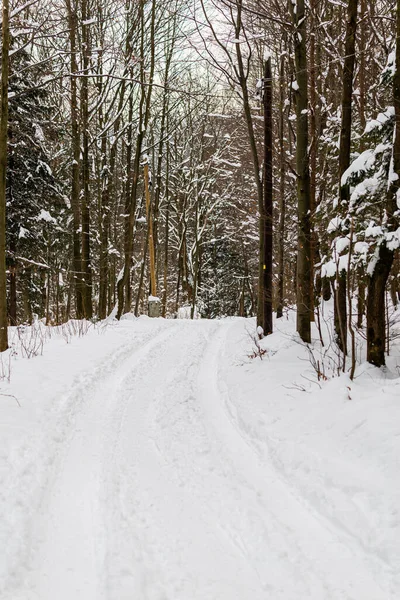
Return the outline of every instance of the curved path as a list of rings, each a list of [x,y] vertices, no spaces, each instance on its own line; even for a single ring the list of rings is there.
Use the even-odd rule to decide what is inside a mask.
[[[114,360],[100,365],[89,386],[86,380],[70,391],[70,397],[82,397],[48,480],[29,535],[26,562],[6,598],[10,600],[297,600],[304,597],[308,600],[383,600],[384,596],[351,539],[313,509],[278,472],[271,461],[262,458],[235,421],[226,384],[221,377],[220,368],[230,322],[160,322],[160,327],[139,345],[128,347]]]

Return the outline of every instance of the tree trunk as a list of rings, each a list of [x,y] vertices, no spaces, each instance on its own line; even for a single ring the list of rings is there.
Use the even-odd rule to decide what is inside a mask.
[[[7,232],[9,250],[8,259],[5,264],[8,265],[9,277],[9,292],[8,309],[9,323],[14,326],[17,325],[17,263],[16,259],[17,255],[17,246],[19,230],[19,223],[14,221],[9,228]],[[15,168],[14,151],[15,143],[13,137],[13,131],[9,123],[8,128],[8,133],[9,147],[7,151],[8,159],[8,171],[6,177],[6,186],[8,190],[8,201],[11,207],[15,200],[13,195],[14,187],[13,175]]]
[[[310,182],[308,136],[308,87],[307,83],[308,75],[307,67],[306,30],[306,22],[304,0],[297,0],[296,9],[291,5],[293,21],[295,28],[295,55],[297,90],[296,95],[297,136],[296,153],[297,183],[298,211],[298,242],[297,265],[297,330],[302,340],[307,343],[311,342],[310,307],[311,274],[310,247]]]
[[[153,233],[153,217],[151,209],[151,199],[149,185],[149,166],[147,162],[144,166],[144,179],[145,187],[146,209],[147,218],[148,234],[148,239],[150,262],[150,294],[155,297],[157,294],[155,258],[154,238]]]
[[[345,314],[347,319],[347,281],[346,272],[342,271],[341,275],[337,274],[336,279],[332,281],[334,301],[334,319],[335,341],[342,352],[346,355],[347,353],[347,323],[343,323],[343,317]]]
[[[359,99],[359,107],[360,129],[364,133],[366,126],[366,55],[367,47],[366,4],[366,0],[360,0],[360,13],[359,17],[360,25],[360,36],[359,49],[360,53],[359,76],[359,88],[360,92]],[[364,268],[359,265],[358,273],[357,322],[357,327],[362,329],[363,323],[363,318],[365,314],[365,291],[366,289]],[[365,150],[365,138],[361,135],[360,144],[360,154]]]
[[[390,288],[390,292],[392,303],[395,309],[397,309],[400,299],[399,277],[400,273],[399,265],[400,261],[400,257],[396,257],[394,261],[392,269],[392,276]]]
[[[263,194],[264,198],[263,213],[262,217],[263,227],[264,248],[262,289],[263,293],[263,323],[262,325],[265,336],[273,332],[273,315],[272,311],[273,295],[273,187],[273,131],[272,108],[272,71],[271,56],[265,61],[264,82],[264,92],[263,96],[264,112],[264,172],[263,181],[264,189]]]
[[[136,167],[136,158],[132,166],[133,125],[132,127],[133,117],[133,90],[131,85],[129,89],[129,97],[128,124],[126,138],[126,165],[127,175],[124,193],[125,200],[124,211],[124,256],[123,277],[118,280],[117,287],[117,294],[118,310],[117,317],[119,320],[124,308],[125,298],[126,280],[130,276],[131,258],[129,261],[129,266],[127,267],[130,249],[131,236],[133,236],[133,218],[130,217],[131,209],[131,201],[135,203],[133,214],[135,214],[136,206],[136,188],[134,188],[135,176],[134,170]],[[139,119],[139,127],[142,127],[142,110],[144,95],[143,89],[141,95]],[[136,143],[136,148],[140,142],[140,134],[139,133]],[[133,77],[133,70],[131,67],[130,72],[130,77]],[[134,199],[131,195],[134,194]]]
[[[56,311],[55,324],[59,326],[59,310],[60,290],[59,272],[58,268],[56,268],[55,277],[55,286],[56,306]]]
[[[342,103],[341,128],[339,155],[339,198],[340,200],[339,211],[343,205],[348,205],[350,197],[349,185],[342,185],[342,177],[345,172],[350,166],[351,152],[352,106],[353,85],[354,75],[358,0],[349,0],[347,11],[347,18],[343,80]],[[335,297],[337,318],[335,322],[335,331],[340,349],[347,354],[347,325],[346,274],[342,272],[338,272],[337,277],[337,287]]]
[[[364,269],[363,267],[359,267],[357,275],[358,283],[357,309],[357,327],[362,329],[363,325],[363,319],[365,312],[365,290],[366,290]]]
[[[310,220],[310,320],[315,321],[314,310],[315,301],[314,268],[316,261],[316,236],[314,224],[316,205],[316,184],[317,162],[317,138],[316,115],[317,106],[316,95],[316,67],[315,63],[316,47],[316,29],[315,25],[316,9],[316,0],[310,0],[310,19],[311,23],[310,27],[311,31],[310,40],[310,84],[309,88],[310,92],[310,136],[311,140],[310,147],[310,211],[311,215]]]
[[[101,198],[101,219],[100,236],[99,295],[99,315],[100,319],[104,319],[107,314],[108,305],[109,277],[109,265],[108,250],[111,206],[110,206],[111,194],[114,182],[114,176],[117,154],[117,139],[114,140],[111,146],[108,165],[105,157],[107,133],[105,133],[102,140],[104,157],[103,170],[105,169],[103,186]],[[115,120],[114,127],[114,137],[116,138],[120,125],[123,105],[125,92],[125,81],[121,83],[119,103],[117,108],[119,117]]]
[[[344,270],[337,273],[335,282],[334,307],[334,315],[335,339],[338,346],[343,353],[347,355],[347,280],[346,271]]]
[[[162,317],[166,317],[168,294],[168,275],[169,253],[169,199],[167,199],[166,216],[165,228],[164,251],[164,267],[163,280],[164,288],[163,292],[162,309]]]
[[[9,266],[9,319],[10,325],[14,326],[17,325],[17,271],[16,267],[15,260],[12,259]],[[13,252],[13,248],[14,247],[10,246],[10,252]]]
[[[280,96],[279,107],[279,149],[280,171],[279,194],[279,228],[278,251],[278,274],[277,297],[277,318],[283,317],[284,295],[284,252],[286,205],[285,196],[285,188],[286,168],[285,159],[284,130],[285,82],[284,76],[285,74],[285,55],[282,53],[280,66],[279,91]]]
[[[40,318],[46,318],[47,300],[47,294],[46,275],[46,271],[42,268],[40,272],[41,290],[41,297],[40,314]]]
[[[110,177],[109,166],[107,163],[107,137],[103,133],[101,143],[102,162],[100,179],[101,185],[100,215],[99,222],[100,245],[99,254],[99,317],[102,321],[107,315],[107,300],[108,278],[108,244],[109,222],[109,214],[110,208],[109,204],[110,198],[108,193],[109,189],[108,181]],[[100,127],[104,127],[103,123]]]
[[[165,229],[164,250],[164,264],[163,281],[164,285],[162,305],[162,317],[165,317],[167,312],[168,294],[168,280],[169,258],[169,221],[170,205],[169,182],[169,170],[170,166],[169,153],[170,148],[169,146],[169,142],[167,142],[166,165],[165,191],[166,207]],[[167,122],[167,135],[169,130]]]
[[[385,366],[386,332],[385,289],[394,258],[394,251],[388,248],[384,240],[378,250],[378,259],[368,283],[367,316],[367,360],[378,367]],[[386,206],[386,219],[390,230],[395,231],[399,225],[397,216],[398,204],[397,198],[400,190],[400,41],[400,0],[397,0],[396,13],[396,54],[395,71],[393,81],[393,96],[395,111],[395,128],[392,159],[393,165],[393,172],[398,175],[397,179],[392,176]]]
[[[2,57],[1,102],[0,129],[0,352],[7,350],[8,346],[7,311],[6,282],[6,183],[7,161],[7,141],[8,119],[8,89],[9,67],[9,48],[10,42],[9,19],[9,0],[3,0],[2,23]]]
[[[247,76],[245,70],[241,48],[241,44],[238,42],[235,46],[238,69],[238,76],[239,82],[242,92],[244,113],[248,131],[255,181],[257,189],[257,196],[260,216],[259,223],[259,263],[258,286],[257,315],[257,325],[264,329],[265,324],[264,319],[264,292],[263,288],[264,280],[264,258],[265,248],[263,214],[264,208],[263,187],[260,175],[260,168],[255,135],[251,110],[249,94],[247,86]],[[239,39],[242,29],[242,0],[238,0],[237,5],[237,17],[235,25],[235,38]]]
[[[385,304],[385,292],[386,284],[391,268],[393,261],[393,251],[389,250],[385,244],[382,244],[379,250],[379,257],[373,273],[369,280],[367,306],[367,361],[378,367],[385,365],[386,333]]]
[[[23,299],[24,310],[25,322],[31,325],[32,321],[32,310],[30,292],[31,294],[31,287],[32,269],[31,267],[27,267],[24,272]]]
[[[323,277],[321,282],[322,290],[322,297],[324,301],[328,301],[330,300],[332,296],[329,278],[325,277]]]
[[[143,286],[144,280],[144,275],[146,266],[149,236],[149,229],[147,228],[145,234],[143,252],[143,257],[141,266],[139,283],[134,312],[135,316],[138,316],[139,312],[139,306],[142,295]]]
[[[69,25],[70,47],[71,56],[70,58],[71,80],[71,130],[72,152],[71,193],[71,204],[73,216],[73,274],[75,291],[76,307],[76,316],[79,320],[84,314],[82,288],[82,279],[80,223],[80,178],[79,174],[80,168],[80,139],[78,115],[77,76],[76,75],[78,71],[77,60],[77,20],[76,7],[71,6],[71,0],[66,0]]]
[[[352,288],[351,265],[353,249],[354,235],[354,224],[352,218],[351,223],[349,245],[348,267],[347,270],[347,286],[348,316],[348,327],[350,335],[351,345],[351,357],[350,380],[353,381],[355,372],[356,364],[356,340],[355,333],[353,325],[352,302]]]
[[[141,87],[141,94],[139,106],[139,132],[137,135],[136,147],[133,170],[132,186],[128,203],[125,208],[125,215],[126,222],[124,236],[124,260],[123,275],[119,282],[117,288],[118,302],[117,319],[121,317],[125,305],[125,310],[130,312],[131,298],[131,266],[133,255],[133,234],[135,219],[136,205],[142,148],[148,126],[150,115],[151,100],[155,67],[155,35],[156,1],[153,0],[151,14],[151,44],[150,67],[149,82],[146,86],[144,61],[145,59],[144,49],[145,43],[144,35],[145,21],[146,17],[144,7],[145,1],[141,0],[140,6],[141,32],[141,49],[140,53],[141,61],[140,75]]]
[[[82,141],[83,145],[82,158],[82,178],[83,188],[81,209],[82,221],[82,250],[83,296],[84,316],[88,319],[92,318],[93,314],[92,295],[92,279],[90,245],[90,199],[89,180],[90,176],[89,155],[89,111],[88,84],[90,47],[89,26],[85,24],[88,17],[87,0],[82,0],[82,44],[83,72],[84,76],[81,79],[81,102],[82,124]]]

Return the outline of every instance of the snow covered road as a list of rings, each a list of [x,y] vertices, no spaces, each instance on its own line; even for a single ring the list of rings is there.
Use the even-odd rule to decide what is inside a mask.
[[[3,600],[299,600],[386,600],[395,599],[399,574],[394,572],[394,561],[364,546],[359,537],[342,525],[340,514],[331,519],[280,467],[266,434],[253,435],[250,425],[245,426],[231,378],[231,369],[242,369],[234,339],[245,332],[245,321],[170,321],[141,319],[125,329],[123,341],[93,359],[63,390],[58,391],[58,409],[40,416],[31,444],[32,460],[45,461],[45,467],[35,476],[31,500],[25,500],[23,487],[32,484],[22,459],[14,463],[15,486],[7,501],[18,504],[26,515],[2,530],[4,544],[13,529],[20,541],[6,556],[0,588]],[[106,348],[108,333],[96,342]],[[265,369],[273,369],[273,363],[264,362]],[[309,474],[318,482],[319,473]],[[84,365],[84,344],[80,346]]]

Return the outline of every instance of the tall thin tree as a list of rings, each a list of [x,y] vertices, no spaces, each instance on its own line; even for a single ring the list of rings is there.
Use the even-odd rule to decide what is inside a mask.
[[[308,134],[308,73],[307,69],[306,24],[305,5],[304,0],[297,0],[295,5],[291,4],[292,16],[294,27],[294,39],[296,78],[296,114],[297,128],[296,151],[297,188],[298,210],[298,240],[297,263],[297,330],[302,340],[308,344],[311,340],[310,308],[311,274],[310,215],[310,200],[311,196],[310,181]]]
[[[350,165],[351,152],[352,106],[353,86],[355,63],[355,51],[357,24],[357,20],[358,0],[349,0],[347,10],[347,20],[345,46],[345,54],[343,74],[342,107],[339,158],[339,175],[340,179],[339,190],[340,205],[339,210],[343,204],[348,204],[350,193],[348,185],[342,185],[342,176]],[[347,354],[347,319],[346,296],[346,272],[342,270],[338,269],[335,294],[335,328],[338,344],[342,351]]]
[[[81,104],[82,136],[82,169],[81,216],[82,244],[81,259],[83,284],[82,288],[83,296],[84,317],[91,319],[93,315],[92,296],[92,275],[90,249],[90,197],[89,180],[90,176],[89,135],[89,74],[90,40],[88,18],[88,5],[87,0],[81,0],[81,13],[82,19],[81,26],[81,37],[82,55],[83,77],[81,77],[81,89],[80,100]]]
[[[368,286],[367,313],[367,360],[378,367],[385,365],[386,331],[385,289],[394,259],[394,248],[389,246],[384,238],[377,250],[377,258],[373,272],[369,279]],[[395,232],[399,226],[398,211],[398,201],[400,186],[400,41],[400,0],[397,0],[396,13],[396,49],[395,68],[393,82],[393,96],[395,111],[395,129],[392,156],[392,166],[393,170],[391,174],[387,200],[385,208],[385,217],[389,230]]]
[[[262,220],[264,245],[262,289],[263,313],[264,317],[263,327],[265,336],[273,332],[273,313],[272,309],[273,299],[273,280],[272,276],[273,266],[273,130],[272,107],[272,72],[271,55],[265,60],[263,93],[264,116],[264,163],[263,176],[264,198]]]
[[[80,142],[79,119],[78,97],[77,88],[77,75],[78,71],[77,58],[77,7],[70,0],[66,0],[66,4],[68,19],[70,51],[70,62],[71,76],[70,80],[71,94],[70,100],[71,110],[71,135],[72,155],[71,178],[71,204],[73,216],[73,268],[75,288],[76,308],[76,314],[77,318],[82,318],[84,314],[82,283],[82,275],[80,233],[81,222],[80,215]]]
[[[282,52],[280,57],[279,78],[279,234],[278,257],[278,271],[277,294],[277,309],[276,314],[277,318],[283,317],[284,297],[284,258],[285,248],[284,244],[285,236],[286,206],[285,196],[286,188],[286,173],[285,134],[285,53]]]
[[[0,352],[5,351],[8,347],[7,312],[6,283],[6,182],[7,160],[7,142],[8,120],[8,89],[9,67],[9,48],[10,42],[9,19],[9,0],[3,0],[2,23],[2,61],[1,96],[0,135]]]

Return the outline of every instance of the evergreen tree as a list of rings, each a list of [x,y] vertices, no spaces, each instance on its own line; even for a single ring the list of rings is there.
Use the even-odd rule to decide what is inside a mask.
[[[59,215],[64,206],[59,185],[53,174],[51,166],[51,143],[58,131],[53,121],[54,108],[51,103],[48,91],[40,86],[45,74],[40,66],[36,66],[30,54],[24,49],[19,49],[12,57],[10,68],[8,138],[7,191],[7,259],[9,274],[9,313],[10,323],[15,324],[22,319],[18,317],[18,309],[24,308],[24,318],[30,320],[33,310],[44,316],[46,312],[46,287],[47,271],[50,267],[48,258],[50,238],[55,239],[60,228]]]

